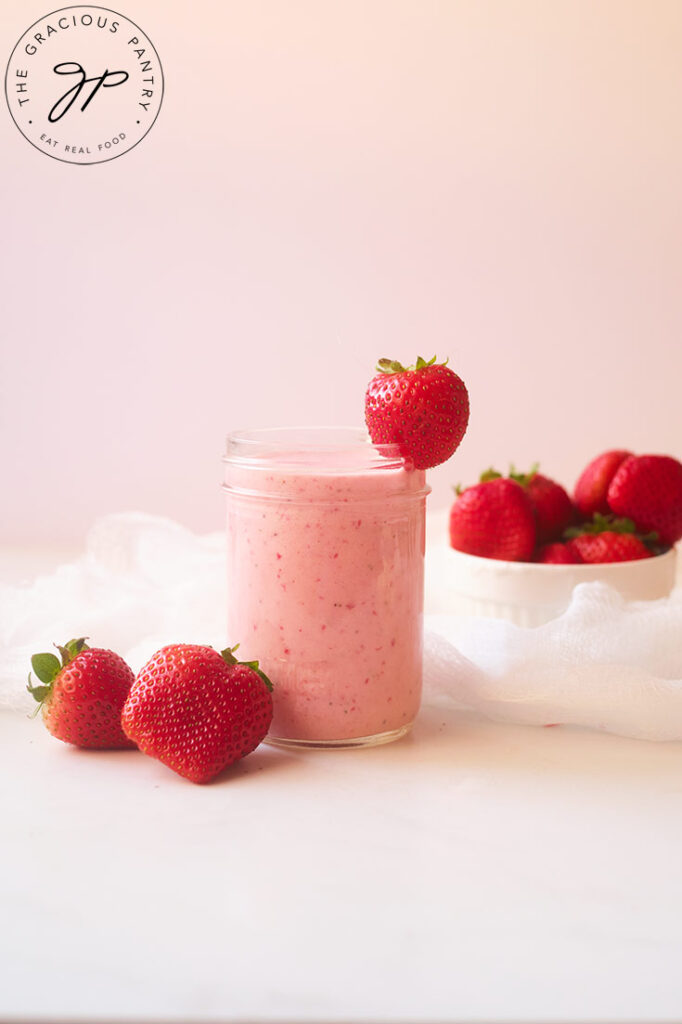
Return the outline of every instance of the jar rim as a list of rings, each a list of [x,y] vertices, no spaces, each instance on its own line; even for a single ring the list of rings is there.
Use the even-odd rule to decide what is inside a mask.
[[[374,444],[366,430],[360,427],[308,426],[300,427],[269,427],[231,431],[227,436],[223,462],[256,465],[275,457],[282,460],[283,464],[302,456],[334,454],[340,460],[346,454],[349,460],[348,465],[343,466],[345,471],[363,472],[374,467],[385,469],[407,468],[407,463],[401,454],[397,444]]]

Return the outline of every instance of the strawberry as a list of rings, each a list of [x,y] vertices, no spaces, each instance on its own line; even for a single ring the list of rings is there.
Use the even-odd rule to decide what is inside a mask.
[[[29,673],[28,690],[39,704],[47,730],[62,741],[84,748],[113,749],[134,747],[121,728],[121,711],[134,679],[133,672],[120,656],[109,650],[90,648],[82,638],[57,647],[62,662],[52,653],[36,654],[31,660],[34,673],[42,685],[34,686]]]
[[[589,563],[618,562],[642,559],[653,556],[649,545],[655,541],[656,533],[645,536],[637,535],[634,522],[627,518],[617,518],[611,514],[604,516],[599,513],[595,513],[592,521],[566,530],[567,546],[581,561]]]
[[[239,663],[230,648],[219,653],[211,647],[179,644],[162,648],[149,660],[136,677],[123,709],[122,722],[125,733],[146,754],[156,758],[176,772],[195,783],[207,782],[226,767],[254,750],[268,732],[273,712],[270,680],[258,669],[258,662]]]
[[[640,539],[633,534],[605,531],[598,534],[584,534],[569,540],[566,546],[582,561],[588,563],[605,563],[635,560],[651,557],[652,553]]]
[[[575,510],[570,497],[561,485],[538,472],[538,468],[536,464],[528,474],[517,474],[512,466],[509,476],[525,488],[535,511],[536,520],[537,540],[539,544],[545,544],[559,538],[565,529],[575,521]]]
[[[548,564],[574,564],[582,561],[577,552],[565,543],[559,542],[553,542],[541,546],[536,552],[533,559],[534,562]]]
[[[449,527],[450,543],[453,548],[473,555],[511,561],[521,561],[530,559],[536,544],[535,516],[531,501],[523,487],[514,480],[483,474],[480,482],[460,492],[451,510]]]
[[[607,499],[607,494],[610,483],[614,475],[623,461],[632,456],[627,450],[610,450],[593,459],[582,472],[575,486],[574,493],[574,504],[583,518],[590,518],[596,512],[603,514],[609,513],[610,509]]]
[[[365,419],[373,444],[396,444],[401,455],[418,469],[427,469],[443,463],[455,452],[465,433],[469,417],[469,401],[467,389],[461,378],[444,364],[437,364],[435,356],[427,362],[419,357],[415,365],[406,368],[394,360],[380,359],[377,365],[378,374],[369,382],[365,397]]]
[[[610,483],[607,496],[610,508],[618,515],[630,517],[641,531],[655,531],[663,545],[674,545],[682,536],[682,463],[671,457],[658,455],[631,456],[622,462]]]

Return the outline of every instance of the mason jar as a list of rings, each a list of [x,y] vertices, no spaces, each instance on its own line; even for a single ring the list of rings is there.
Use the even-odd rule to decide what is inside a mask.
[[[227,499],[228,637],[230,644],[240,643],[239,660],[257,660],[273,684],[274,715],[268,742],[295,747],[353,747],[379,744],[398,739],[409,731],[419,708],[422,680],[423,597],[426,487],[424,473],[407,466],[393,446],[374,445],[361,429],[287,428],[234,432],[227,438],[224,485]]]

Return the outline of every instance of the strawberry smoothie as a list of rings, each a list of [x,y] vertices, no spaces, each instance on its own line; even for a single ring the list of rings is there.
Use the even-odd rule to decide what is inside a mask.
[[[274,684],[274,715],[269,740],[294,745],[351,746],[386,742],[407,733],[417,712],[421,696],[424,521],[426,488],[423,472],[406,468],[393,449],[371,446],[362,431],[323,429],[263,431],[230,435],[225,461],[227,494],[229,642],[240,642],[239,660],[257,659]]]

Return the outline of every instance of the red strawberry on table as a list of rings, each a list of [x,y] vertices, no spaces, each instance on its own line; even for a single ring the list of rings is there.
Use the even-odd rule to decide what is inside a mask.
[[[546,564],[575,564],[581,562],[582,560],[574,549],[570,548],[568,544],[560,542],[552,542],[542,546],[536,551],[533,561]]]
[[[588,563],[601,563],[637,560],[652,557],[652,552],[645,542],[654,543],[656,534],[643,537],[637,535],[635,524],[629,518],[616,518],[611,514],[604,516],[596,512],[592,522],[568,529],[566,547],[576,555],[578,560]]]
[[[29,674],[28,690],[40,705],[44,722],[49,732],[60,740],[83,748],[104,749],[129,748],[134,746],[121,729],[121,711],[134,679],[133,672],[120,656],[109,650],[88,647],[83,637],[58,647],[62,662],[52,653],[35,654],[32,659],[33,670],[41,685],[33,685]]]
[[[538,544],[544,544],[559,538],[565,529],[575,521],[575,510],[570,497],[560,484],[539,473],[537,465],[527,474],[517,474],[512,466],[509,476],[524,487],[532,503],[536,517],[537,540]]]
[[[267,734],[273,715],[271,683],[258,667],[258,662],[239,663],[230,648],[219,653],[211,647],[185,644],[163,647],[149,660],[136,677],[123,710],[122,722],[125,733],[146,754],[156,758],[176,772],[195,783],[207,782],[228,766],[254,750]]]
[[[627,516],[633,520],[640,531],[656,531],[662,544],[672,545],[682,538],[682,463],[672,457],[660,455],[629,456],[622,462],[611,480],[607,495],[610,508],[619,516]]]
[[[495,475],[491,479],[484,473],[481,482],[463,490],[458,496],[451,510],[449,526],[450,542],[452,547],[465,553],[502,560],[521,561],[530,559],[536,544],[535,516],[531,501],[523,487],[515,481]]]
[[[619,467],[625,459],[631,457],[631,453],[625,450],[610,450],[593,459],[582,472],[575,486],[574,495],[574,503],[582,517],[588,519],[592,517],[595,512],[606,514],[610,511],[607,495],[608,489],[612,479]]]
[[[419,469],[431,468],[446,461],[455,452],[465,433],[469,417],[469,401],[467,389],[461,378],[444,364],[437,364],[435,356],[427,362],[419,357],[415,365],[405,368],[397,361],[380,359],[377,365],[379,373],[369,382],[365,397],[365,419],[373,444],[396,444],[402,456]]]

